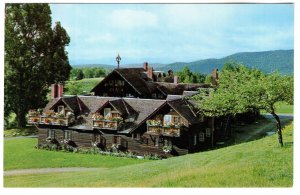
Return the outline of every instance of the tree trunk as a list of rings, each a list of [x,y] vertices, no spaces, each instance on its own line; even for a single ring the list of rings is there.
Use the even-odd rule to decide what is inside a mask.
[[[277,126],[278,140],[278,141],[281,146],[282,147],[283,147],[283,143],[282,132],[281,122],[279,117],[274,111],[272,112],[271,113],[274,118],[275,118]]]

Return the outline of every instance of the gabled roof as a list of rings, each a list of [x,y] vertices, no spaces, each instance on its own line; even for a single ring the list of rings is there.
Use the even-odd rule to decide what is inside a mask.
[[[146,82],[144,79],[145,74],[143,68],[118,68],[120,69],[115,69],[108,75],[98,84],[90,91],[93,92],[99,87],[104,84],[109,77],[114,74],[117,74],[124,79],[124,81],[128,83],[138,94],[143,95],[149,95],[150,91],[149,90]]]
[[[174,100],[168,101],[168,103],[180,116],[184,118],[191,124],[195,124],[199,123],[199,119],[197,117],[195,113],[192,109],[193,109],[192,105],[189,105],[189,103],[183,99],[178,99]]]
[[[121,99],[107,100],[97,111],[101,110],[109,104],[110,105],[121,114],[126,116],[135,114],[136,112],[131,106],[122,99],[120,98]]]
[[[121,98],[109,97],[87,96],[74,96],[68,97],[56,98],[49,102],[45,109],[50,109],[58,103],[63,102],[70,108],[75,112],[80,111],[81,114],[89,113],[89,115],[82,115],[84,119],[81,124],[75,126],[69,127],[72,129],[92,130],[92,119],[90,114],[94,113],[108,104],[109,104],[121,113],[130,117],[133,117],[134,120],[126,122],[122,126],[120,133],[131,133],[159,111],[162,108],[167,105],[168,105],[181,116],[187,120],[190,124],[194,124],[199,122],[199,121],[193,110],[191,103],[181,98],[179,100],[178,98],[169,100],[143,99],[135,98]]]
[[[164,100],[158,100],[148,99],[128,98],[124,98],[125,103],[126,102],[138,113],[136,118],[132,125],[132,127],[126,131],[122,132],[125,133],[129,133],[133,131],[141,125],[149,118],[151,117],[154,112],[163,106],[167,102]]]
[[[92,113],[94,113],[106,103],[113,100],[119,99],[121,98],[111,97],[107,97],[91,96],[78,96],[79,98],[84,104],[87,108],[87,112]]]
[[[67,108],[74,112],[74,113],[78,113],[82,112],[83,109],[85,109],[85,107],[77,96],[66,96],[64,97],[56,98],[49,101],[49,102],[44,109],[44,111],[53,109],[55,106],[61,102],[65,104]]]

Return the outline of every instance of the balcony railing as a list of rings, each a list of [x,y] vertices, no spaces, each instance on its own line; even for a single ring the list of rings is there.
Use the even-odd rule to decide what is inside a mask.
[[[49,116],[51,117],[47,116],[41,116],[40,119],[40,124],[56,125],[63,126],[68,126],[69,124],[69,119],[66,117],[55,117]]]
[[[40,116],[33,115],[29,115],[27,119],[27,123],[30,124],[39,124],[40,122]]]
[[[102,119],[96,119],[94,120],[93,121],[93,128],[104,129],[113,130],[117,130],[119,127],[119,125],[121,121],[114,120]]]
[[[69,126],[69,119],[66,117],[58,117],[42,116],[28,116],[27,124],[41,124],[54,125],[65,126]]]
[[[175,126],[177,125],[171,126],[154,125],[147,125],[147,133],[149,134],[158,135],[174,137],[178,137],[182,134],[181,133],[182,126]]]

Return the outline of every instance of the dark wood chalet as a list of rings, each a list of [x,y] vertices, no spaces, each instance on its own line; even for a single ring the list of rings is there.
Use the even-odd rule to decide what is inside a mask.
[[[91,92],[96,96],[113,97],[131,97],[153,99],[166,99],[168,95],[183,95],[185,92],[196,91],[200,88],[207,88],[211,86],[207,84],[198,84],[182,83],[178,83],[178,77],[173,75],[172,71],[170,71],[166,74],[161,71],[154,71],[153,68],[149,68],[147,63],[145,63],[143,68],[120,68],[114,70],[97,85],[93,88]]]
[[[103,150],[108,150],[115,146],[122,151],[130,151],[139,154],[178,155],[201,151],[214,146],[217,141],[224,137],[224,132],[229,132],[229,121],[224,118],[219,119],[207,118],[198,115],[193,102],[187,100],[183,97],[195,94],[197,89],[203,87],[207,89],[208,85],[200,84],[177,84],[178,79],[172,75],[172,72],[165,74],[161,72],[156,72],[145,63],[144,68],[137,68],[115,69],[92,90],[95,95],[87,96],[63,96],[63,85],[52,85],[52,98],[42,112],[31,110],[28,114],[28,123],[37,127],[39,131],[38,138],[38,144],[49,144],[49,140],[59,145],[62,143],[72,143],[72,146],[85,148],[89,147],[96,146]]]

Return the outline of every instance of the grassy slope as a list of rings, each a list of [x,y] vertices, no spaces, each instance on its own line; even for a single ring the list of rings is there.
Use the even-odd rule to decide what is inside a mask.
[[[147,160],[142,160],[125,158],[121,158],[108,156],[81,154],[75,153],[77,154],[70,153],[50,151],[42,150],[38,150],[34,148],[38,140],[34,138],[19,138],[21,139],[4,140],[4,170],[21,169],[35,168],[58,167],[97,167],[110,168],[140,163],[147,162]]]
[[[85,91],[85,92],[89,93],[103,78],[85,78],[87,79],[77,80],[68,81],[66,85],[66,90],[65,94],[69,95],[73,95],[68,92],[68,86],[71,84],[78,84],[79,90],[81,92]]]
[[[274,187],[291,187],[293,183],[293,126],[289,125],[283,132],[285,145],[282,149],[277,143],[277,135],[275,135],[258,140],[237,145],[216,150],[183,156],[160,161],[155,161],[139,164],[125,166],[103,170],[96,171],[78,172],[58,173],[15,176],[4,176],[4,186],[45,187],[101,187],[105,186],[108,187]]]
[[[277,102],[275,105],[276,109],[276,113],[281,114],[293,114],[293,105],[290,105],[284,102]],[[261,110],[261,113],[266,113],[265,110]]]

